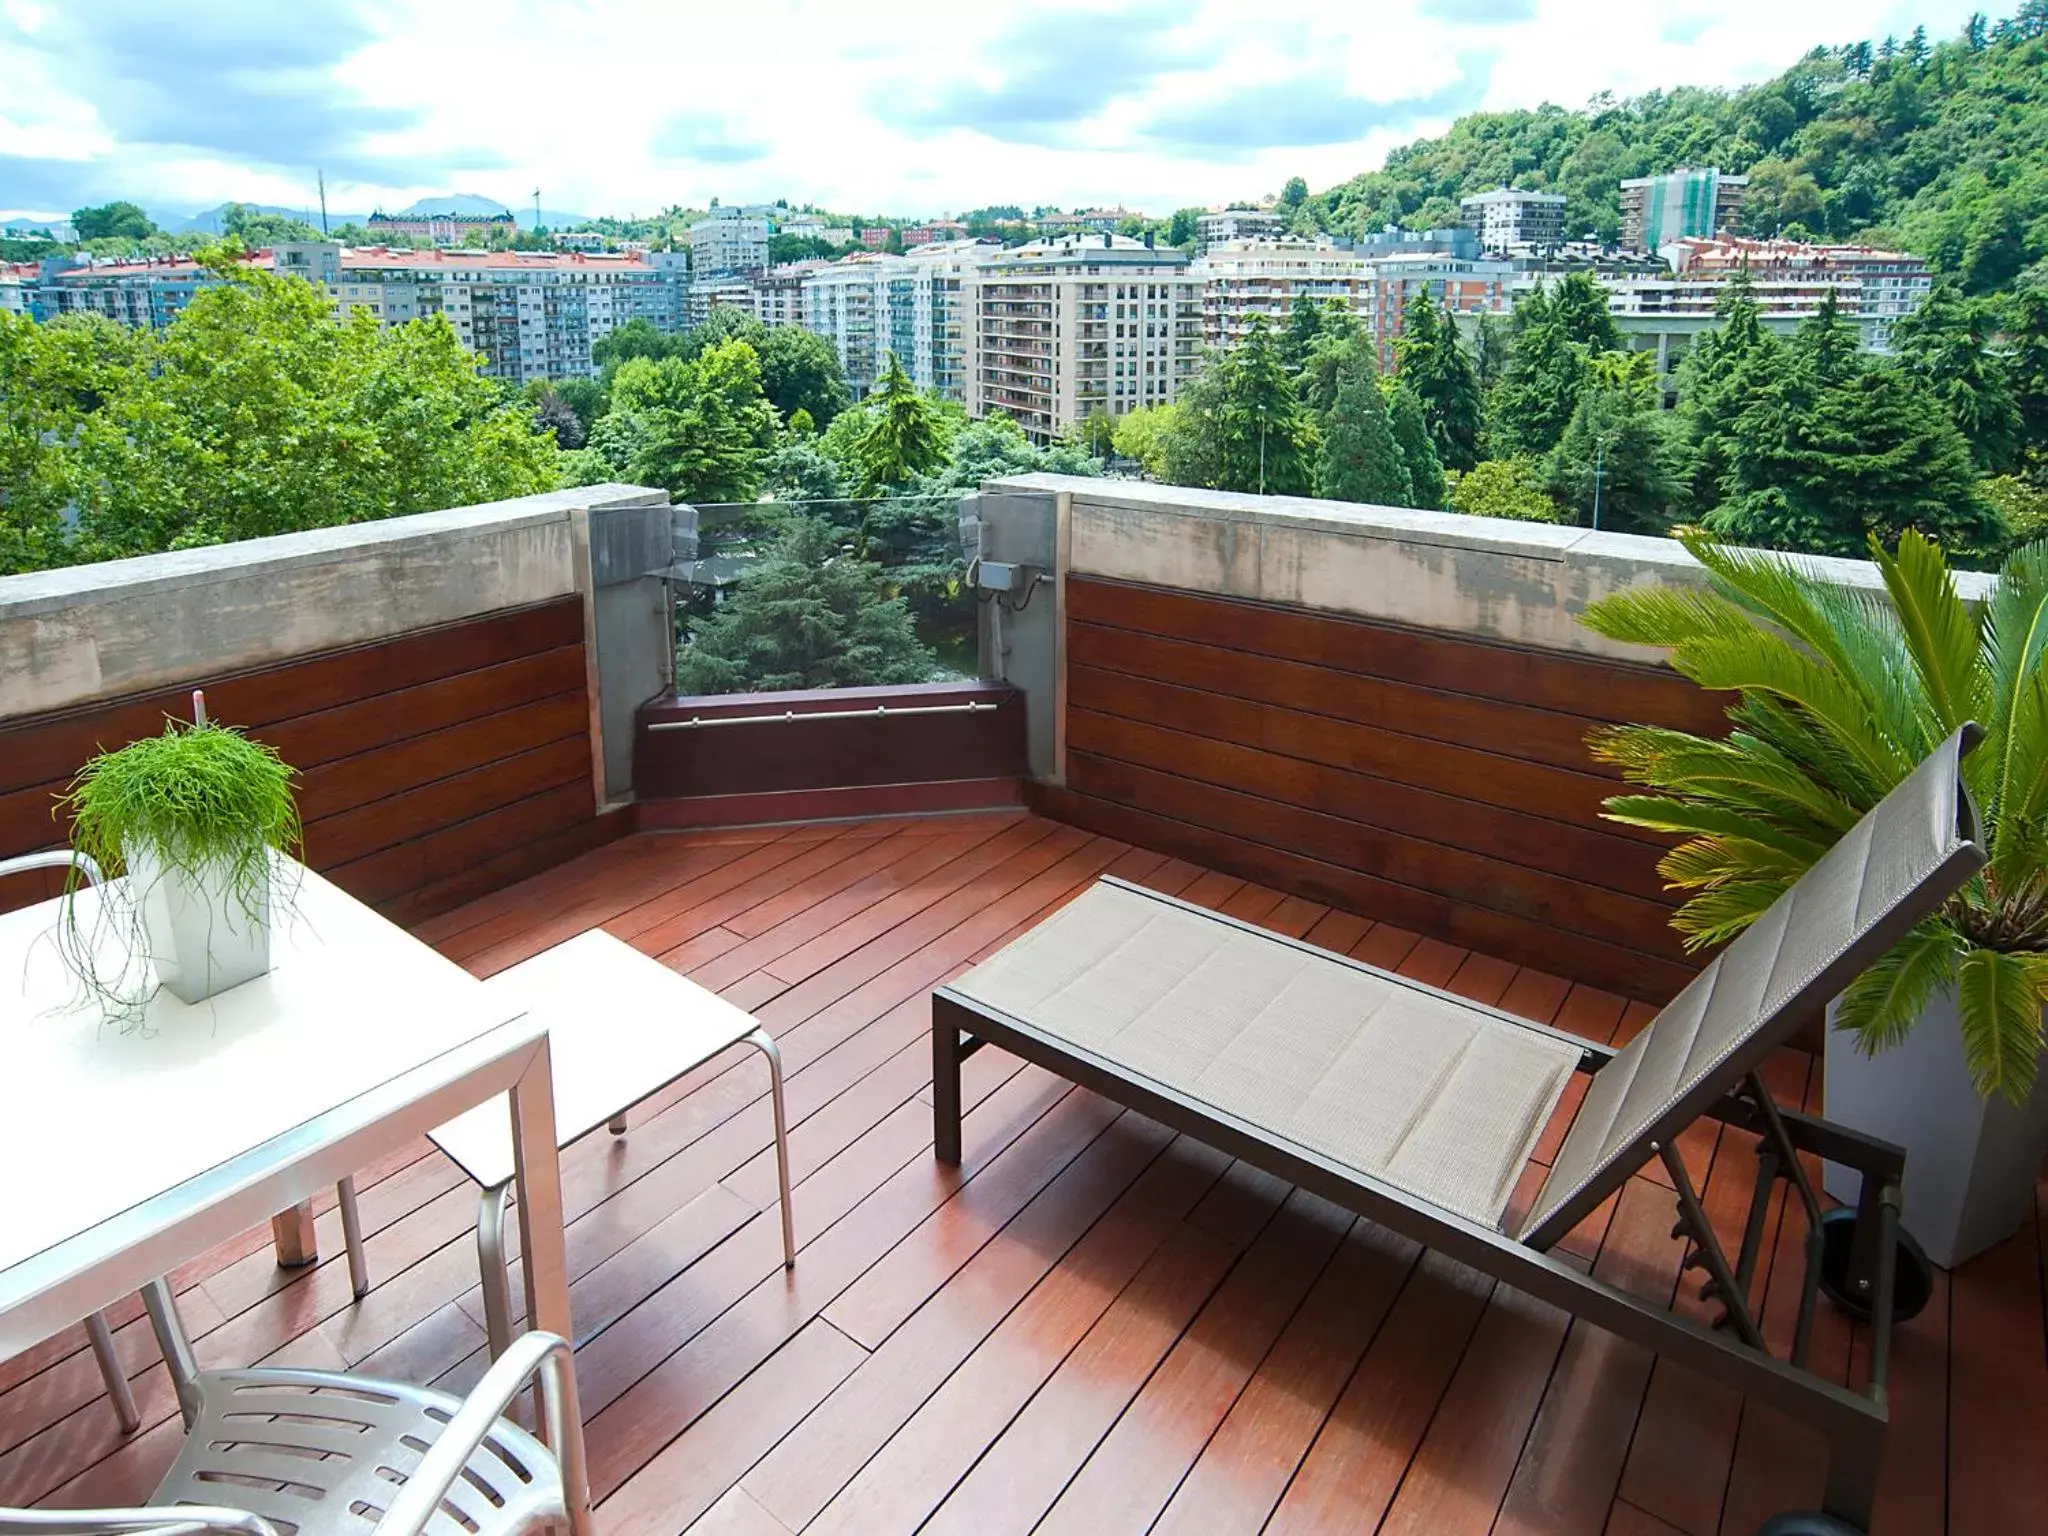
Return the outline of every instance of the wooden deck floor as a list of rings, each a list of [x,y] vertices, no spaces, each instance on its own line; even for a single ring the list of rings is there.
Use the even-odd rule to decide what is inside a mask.
[[[563,1159],[581,1382],[601,1528],[608,1533],[1170,1532],[1744,1533],[1769,1512],[1818,1497],[1822,1449],[1794,1424],[997,1052],[968,1063],[967,1162],[954,1172],[930,1157],[927,991],[1109,871],[1597,1038],[1624,1038],[1649,1012],[1638,1004],[1020,814],[630,839],[426,925],[423,935],[482,974],[599,922],[754,1011],[779,1038],[788,1063],[800,1265],[781,1271],[764,1075],[752,1053],[713,1065],[661,1097],[622,1140],[588,1138]],[[361,1200],[377,1288],[352,1304],[333,1212],[321,1217],[324,1263],[280,1273],[259,1231],[177,1275],[184,1311],[207,1363],[301,1362],[467,1386],[481,1369],[470,1186],[425,1143],[365,1174]],[[1894,1426],[1878,1530],[1900,1536],[2048,1529],[2048,1405],[2039,1230],[2033,1229],[1954,1276],[1898,1341]],[[165,1372],[131,1306],[116,1337],[146,1419],[139,1436],[119,1435],[78,1335],[0,1365],[0,1503],[107,1504],[146,1496],[181,1437]],[[1678,1277],[1668,1191],[1644,1174],[1575,1236],[1573,1251],[1606,1278],[1668,1298]],[[1752,1184],[1753,1144],[1706,1128],[1684,1149],[1723,1220]],[[1866,1341],[1825,1306],[1817,1358],[1847,1376]],[[1787,1098],[1811,1095],[1808,1060],[1788,1054],[1772,1065]],[[1789,1332],[1789,1296],[1766,1280],[1769,1328]],[[1797,1252],[1796,1220],[1778,1236],[1777,1257]]]

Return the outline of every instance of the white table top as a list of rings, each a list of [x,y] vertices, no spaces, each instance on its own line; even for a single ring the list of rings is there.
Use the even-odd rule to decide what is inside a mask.
[[[758,1029],[751,1015],[608,933],[594,928],[494,975],[482,985],[510,1010],[549,1030],[551,1045],[556,1131],[564,1147]],[[502,1099],[491,1099],[431,1132],[434,1141],[482,1185],[492,1187],[513,1177],[513,1153],[508,1117]]]
[[[518,1018],[522,1008],[316,875],[284,861],[281,879],[300,883],[273,931],[271,972],[194,1006],[161,991],[151,1000],[140,1027],[125,1032],[88,999],[60,956],[55,936],[61,903],[53,901],[0,916],[0,1285],[0,1309],[8,1304],[9,1270]],[[92,923],[94,897],[80,894],[80,923]]]

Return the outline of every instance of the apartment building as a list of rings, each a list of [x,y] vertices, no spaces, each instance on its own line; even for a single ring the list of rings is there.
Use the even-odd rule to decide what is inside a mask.
[[[709,318],[713,309],[721,307],[737,307],[753,313],[755,305],[754,273],[720,273],[692,279],[687,288],[684,311],[685,327],[692,329],[702,326]]]
[[[338,309],[365,308],[387,326],[438,313],[450,321],[464,345],[482,355],[485,373],[517,383],[594,374],[593,345],[631,319],[645,318],[664,331],[675,331],[682,317],[676,268],[664,270],[637,256],[557,252],[413,251],[368,247],[339,250],[339,279],[326,285]]]
[[[1863,329],[1867,348],[1880,353],[1892,351],[1891,330],[1896,321],[1913,311],[1930,294],[1934,279],[1923,257],[1864,245],[1813,244],[1791,241],[1724,237],[1717,239],[1683,239],[1663,252],[1680,276],[1723,278],[1745,270],[1760,284],[1818,279],[1841,288],[1853,282],[1856,303],[1852,314]],[[1837,297],[1844,310],[1849,308],[1848,297]]]
[[[1111,416],[1171,401],[1196,371],[1202,327],[1202,280],[1189,272],[1183,254],[1110,234],[1045,239],[991,253],[965,278],[962,311],[967,316],[966,403],[975,416],[1001,411],[1013,417],[1033,441],[1046,442],[1097,411]]]
[[[1277,237],[1285,232],[1287,219],[1279,211],[1235,207],[1203,213],[1197,221],[1196,255],[1205,254],[1211,245],[1251,239]]]
[[[1481,248],[1490,253],[1505,253],[1514,248],[1553,245],[1563,240],[1565,197],[1561,194],[1504,187],[1460,199],[1464,224],[1478,235]]]
[[[763,213],[735,206],[713,208],[706,217],[688,227],[688,236],[694,272],[704,276],[758,270],[768,266],[769,217]]]
[[[57,258],[42,263],[27,299],[28,312],[41,321],[79,313],[99,314],[136,329],[161,329],[190,302],[195,294],[216,281],[212,274],[187,257],[169,257],[130,261],[92,259],[83,265],[69,265]],[[271,266],[271,252],[261,251],[244,255],[243,263],[253,268]]]
[[[830,266],[830,261],[816,259],[778,265],[751,275],[751,309],[765,326],[805,325],[804,282],[809,276]]]
[[[1187,273],[1201,284],[1204,343],[1211,348],[1230,348],[1242,340],[1254,316],[1263,316],[1272,327],[1284,326],[1297,298],[1344,304],[1364,319],[1370,318],[1374,291],[1372,265],[1362,255],[1337,248],[1332,242],[1284,238],[1219,242],[1190,264]]]
[[[1629,250],[1655,253],[1670,243],[1688,238],[1712,238],[1733,230],[1738,220],[1747,188],[1747,176],[1725,175],[1717,168],[1682,168],[1665,175],[1621,181],[1623,244]]]
[[[31,302],[39,277],[38,264],[32,263],[0,264],[0,313],[23,317],[31,316]]]
[[[858,234],[858,241],[865,249],[877,251],[885,249],[889,243],[892,232],[887,226],[870,225],[861,229]]]
[[[964,238],[967,233],[966,225],[958,221],[948,220],[935,220],[928,223],[908,228],[903,231],[903,241],[905,248]]]
[[[802,323],[834,344],[851,393],[857,398],[866,395],[883,368],[885,355],[892,352],[917,386],[963,402],[967,399],[965,287],[970,275],[995,248],[981,242],[962,240],[926,243],[898,256],[861,251],[835,262],[814,264],[802,278]]]
[[[501,231],[508,236],[516,230],[514,215],[508,211],[485,215],[450,213],[403,214],[389,215],[377,210],[369,217],[366,227],[372,234],[391,239],[426,238],[439,247],[458,246],[471,231],[481,232],[487,236],[494,231]]]
[[[1374,263],[1369,325],[1383,370],[1392,371],[1396,365],[1396,345],[1404,329],[1407,305],[1416,296],[1426,294],[1457,316],[1506,315],[1513,305],[1513,285],[1518,275],[1528,270],[1526,264],[1505,259],[1485,258],[1468,260],[1429,254],[1385,258]]]

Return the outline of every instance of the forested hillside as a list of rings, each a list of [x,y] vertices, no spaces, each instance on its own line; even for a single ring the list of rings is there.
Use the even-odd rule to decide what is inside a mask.
[[[1598,97],[1582,111],[1553,107],[1461,117],[1444,136],[1396,149],[1380,171],[1366,173],[1310,200],[1310,215],[1338,234],[1368,233],[1390,223],[1423,229],[1456,222],[1459,197],[1506,184],[1565,193],[1569,234],[1611,240],[1619,231],[1619,181],[1694,164],[1749,175],[1748,233],[1870,240],[1919,252],[1974,294],[2007,290],[2029,266],[2048,274],[2048,0],[2029,0],[2010,18],[1993,24],[1980,15],[1955,39],[1934,43],[1923,33],[1819,49],[1768,83],[1734,91],[1685,87],[1625,100]]]

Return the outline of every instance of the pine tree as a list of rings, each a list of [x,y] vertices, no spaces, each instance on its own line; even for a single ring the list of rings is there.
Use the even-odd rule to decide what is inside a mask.
[[[1473,366],[1459,339],[1454,318],[1424,292],[1410,298],[1404,317],[1403,334],[1395,341],[1401,376],[1421,401],[1438,459],[1447,468],[1465,471],[1477,463],[1481,410],[1479,385]]]
[[[1446,481],[1442,465],[1436,454],[1420,400],[1405,381],[1387,381],[1391,386],[1388,402],[1390,427],[1407,469],[1412,489],[1411,506],[1430,510],[1441,510],[1446,496]]]
[[[1330,410],[1323,415],[1315,494],[1334,500],[1400,507],[1413,505],[1413,485],[1402,452],[1393,435],[1382,393],[1368,369],[1354,368],[1343,372]]]
[[[1488,449],[1495,456],[1547,454],[1564,434],[1587,376],[1589,356],[1618,348],[1621,341],[1603,291],[1585,274],[1573,273],[1547,293],[1541,286],[1517,307],[1506,366],[1488,404]]]
[[[2021,464],[2036,481],[2048,484],[2048,287],[2030,286],[2017,292],[2010,303],[2005,329],[2012,348],[2007,360],[2009,385],[2021,423],[2023,446]]]
[[[869,498],[908,480],[914,474],[929,472],[945,460],[945,447],[940,421],[931,401],[919,393],[893,352],[888,352],[882,373],[865,408],[868,420],[854,453],[861,473],[856,495]]]
[[[1323,331],[1325,306],[1306,294],[1295,296],[1289,312],[1287,324],[1278,342],[1283,365],[1292,373],[1298,373],[1306,360],[1310,349]]]
[[[1978,468],[1986,474],[2001,474],[2010,467],[2020,447],[2023,428],[2009,363],[1993,352],[1994,328],[1986,302],[1967,298],[1951,284],[1943,283],[1894,327],[1894,340],[1901,365],[1928,387],[1943,404],[1971,448]]]
[[[1661,535],[1668,527],[1674,488],[1653,360],[1648,353],[1608,353],[1595,358],[1569,427],[1550,457],[1546,474],[1552,494],[1574,522],[1591,525],[1597,496],[1600,529]]]
[[[1293,379],[1283,365],[1276,342],[1262,316],[1254,316],[1242,343],[1231,351],[1210,356],[1200,376],[1182,392],[1166,451],[1167,479],[1173,483],[1264,494],[1306,494],[1311,486],[1313,430],[1297,399]]]
[[[1678,415],[1685,441],[1685,461],[1680,468],[1687,500],[1696,511],[1708,511],[1720,501],[1739,418],[1767,381],[1775,379],[1785,364],[1785,347],[1763,326],[1761,308],[1754,296],[1754,285],[1747,272],[1738,272],[1727,284],[1717,303],[1719,327],[1702,335],[1690,350],[1679,369],[1680,405]]]

